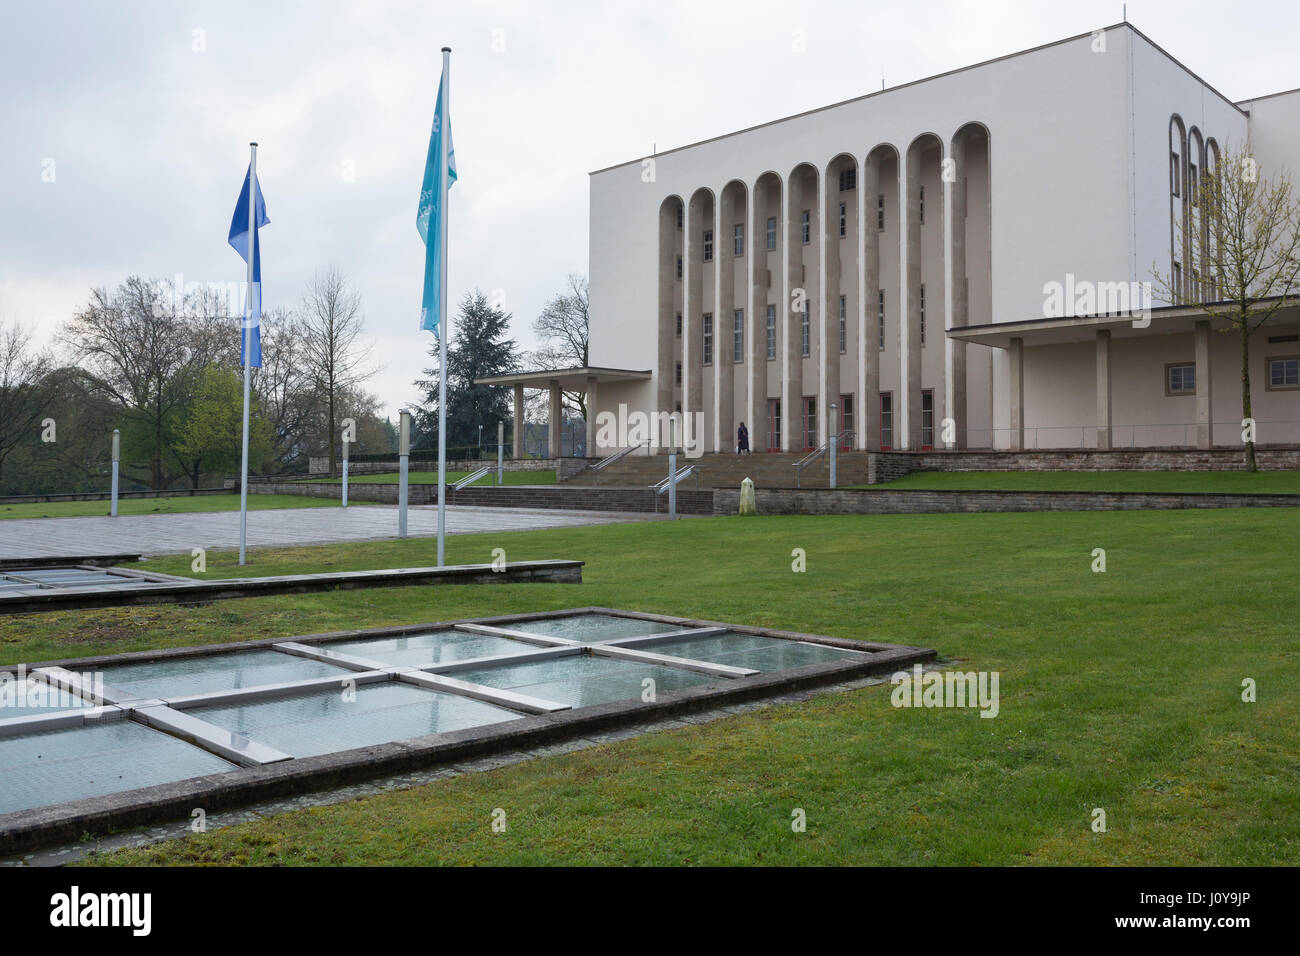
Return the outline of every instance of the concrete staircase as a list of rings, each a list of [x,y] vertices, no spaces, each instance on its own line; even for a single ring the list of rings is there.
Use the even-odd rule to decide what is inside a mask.
[[[678,455],[678,468],[694,464],[697,473],[685,479],[679,487],[685,489],[738,488],[745,477],[750,477],[758,488],[794,488],[796,484],[795,464],[807,455],[802,453],[759,453],[743,456],[731,454],[707,454],[693,460]],[[633,453],[596,473],[589,467],[564,481],[564,485],[611,487],[647,487],[665,478],[668,473],[668,455],[664,453],[649,455]],[[839,453],[837,464],[837,484],[841,486],[867,484],[868,454],[861,452]],[[826,488],[830,485],[828,456],[824,455],[800,474],[799,486],[805,488]]]

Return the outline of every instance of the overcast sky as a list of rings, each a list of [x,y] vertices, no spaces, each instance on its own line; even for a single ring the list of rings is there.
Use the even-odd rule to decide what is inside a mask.
[[[431,335],[417,330],[424,251],[414,224],[443,45],[453,46],[452,120],[460,179],[452,191],[449,284],[453,302],[469,289],[502,290],[521,347],[532,348],[531,321],[569,273],[588,269],[588,171],[837,101],[892,86],[1120,21],[1120,2],[926,2],[922,0],[835,2],[644,2],[341,0],[158,0],[4,0],[0,36],[0,318],[34,327],[43,340],[86,300],[91,286],[114,286],[131,273],[221,284],[242,279],[244,266],[225,240],[253,138],[259,142],[259,174],[271,222],[262,235],[265,307],[295,305],[314,270],[335,264],[357,285],[382,371],[370,384],[390,413],[417,395],[411,383],[427,363]],[[1227,96],[1238,100],[1300,86],[1294,39],[1300,32],[1300,7],[1293,2],[1138,1],[1127,5],[1131,22]],[[807,53],[793,52],[794,31],[806,35]]]

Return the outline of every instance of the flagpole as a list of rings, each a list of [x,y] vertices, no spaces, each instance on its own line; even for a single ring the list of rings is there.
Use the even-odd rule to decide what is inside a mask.
[[[451,48],[442,47],[441,101],[439,107],[443,126],[439,134],[441,152],[439,193],[439,267],[440,271],[438,305],[439,370],[438,429],[438,506],[437,529],[437,567],[444,567],[445,539],[446,419],[446,381],[448,322],[447,295],[448,225],[449,211],[447,207],[449,190],[448,147],[450,138],[447,132],[449,125],[449,60]]]
[[[252,316],[254,285],[254,264],[256,252],[256,199],[257,193],[256,156],[257,142],[250,142],[250,170],[249,174],[247,284],[243,328],[241,332],[244,363],[241,478],[240,487],[240,528],[239,565],[244,566],[246,562],[247,500],[249,441],[249,425],[251,342],[250,327]]]

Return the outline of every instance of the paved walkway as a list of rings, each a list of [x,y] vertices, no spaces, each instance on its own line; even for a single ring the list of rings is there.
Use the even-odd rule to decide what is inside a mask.
[[[237,550],[239,541],[239,512],[222,512],[0,520],[0,558],[85,555],[104,553],[190,553],[195,547],[210,550]],[[248,512],[247,547],[251,548],[375,540],[397,537],[397,507],[368,505],[346,508],[337,507],[261,510]],[[519,509],[490,507],[447,506],[447,534],[461,534],[610,524],[663,518],[652,514]],[[437,534],[437,508],[420,506],[408,508],[408,532],[411,537],[431,537]]]

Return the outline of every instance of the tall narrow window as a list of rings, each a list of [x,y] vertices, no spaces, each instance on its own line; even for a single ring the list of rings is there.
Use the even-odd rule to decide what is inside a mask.
[[[878,295],[878,329],[879,341],[878,346],[880,350],[884,350],[886,346],[885,325],[885,290],[879,290]]]
[[[681,230],[684,224],[684,207],[680,204],[677,208],[676,214],[677,228]]]
[[[843,170],[839,173],[839,187],[840,191],[848,191],[856,188],[856,167],[850,167]]]
[[[744,223],[738,223],[734,225],[733,240],[733,255],[741,258],[744,254]]]
[[[776,248],[777,226],[777,221],[775,217],[768,217],[766,221],[766,250],[773,250]]]
[[[847,234],[847,207],[845,203],[839,203],[839,236],[844,238]]]
[[[679,280],[683,278],[683,258],[679,254],[676,258],[676,278]]]
[[[892,392],[880,392],[880,438],[881,448],[887,450],[892,448],[892,426],[893,422],[892,409]]]
[[[676,370],[675,379],[676,385],[680,386],[682,383],[682,364],[679,360],[676,364]]]
[[[918,187],[919,193],[919,222],[924,225],[925,219],[925,189],[923,185]]]
[[[805,245],[809,244],[811,236],[810,214],[810,210],[803,210],[801,214],[801,243]]]
[[[1199,188],[1198,169],[1195,162],[1189,163],[1188,184],[1190,202],[1193,207],[1198,206],[1198,196]]]
[[[1181,166],[1179,154],[1176,151],[1171,153],[1170,161],[1171,163],[1171,173],[1172,195],[1179,198],[1181,194],[1180,186],[1181,178]]]
[[[846,354],[847,334],[847,301],[846,296],[842,295],[839,298],[839,350],[841,354]]]
[[[703,261],[707,262],[713,260],[713,252],[714,234],[712,230],[705,230],[703,233]]]
[[[801,355],[804,357],[810,357],[810,336],[811,328],[809,303],[805,302],[801,317]]]
[[[776,356],[776,309],[775,305],[768,305],[766,312],[766,355],[768,360],[775,360]]]
[[[676,312],[676,336],[681,338],[682,332],[682,312]]]
[[[702,365],[712,365],[713,351],[713,313],[704,313],[702,321]]]
[[[1182,268],[1180,262],[1173,262],[1173,288],[1174,304],[1181,304],[1183,298],[1182,287]]]
[[[850,432],[854,431],[855,424],[854,413],[854,396],[851,394],[844,394],[840,396],[840,415],[839,430],[842,432]]]
[[[922,406],[921,443],[923,448],[933,448],[934,394],[933,390],[928,389],[922,391]]]
[[[877,225],[878,231],[885,231],[885,196],[883,193],[878,195],[877,212]]]
[[[733,362],[738,363],[743,362],[744,354],[744,309],[735,309],[733,316]]]
[[[926,343],[926,311],[925,288],[923,283],[919,290],[919,334],[920,344],[923,348]]]

